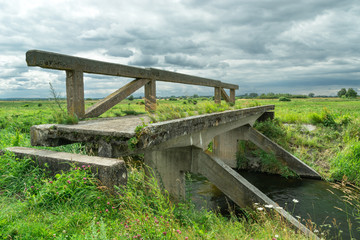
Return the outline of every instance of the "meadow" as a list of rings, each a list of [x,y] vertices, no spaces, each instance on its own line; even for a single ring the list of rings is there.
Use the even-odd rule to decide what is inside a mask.
[[[204,210],[198,211],[190,201],[175,203],[158,188],[154,178],[144,179],[144,167],[140,161],[132,161],[128,158],[129,181],[126,189],[118,189],[116,194],[109,194],[87,169],[77,169],[54,176],[49,175],[46,171],[35,166],[31,160],[20,160],[7,153],[0,157],[0,238],[5,239],[166,239],[306,239],[301,234],[297,233],[282,219],[270,210],[263,207],[263,211],[244,210],[242,215],[223,216],[216,212]],[[154,122],[200,114],[270,104],[275,104],[275,120],[257,124],[256,128],[314,168],[322,174],[325,179],[360,186],[360,144],[360,101],[340,99],[294,99],[289,102],[262,99],[254,100],[237,99],[234,105],[225,104],[215,105],[208,98],[182,99],[172,98],[158,101],[158,110],[150,116]],[[52,101],[21,101],[9,102],[0,102],[0,149],[12,146],[30,146],[29,130],[32,125],[59,122],[66,122],[66,118],[60,114],[59,106]],[[133,114],[145,114],[143,100],[137,99],[123,101],[100,117],[115,117]],[[86,148],[79,143],[58,147],[55,150],[86,154]],[[315,128],[310,130],[303,124],[310,124]],[[87,106],[93,105],[95,101],[86,101]],[[357,197],[353,200],[360,206]],[[141,160],[141,156],[137,156],[136,160]],[[310,229],[316,227],[309,224]]]

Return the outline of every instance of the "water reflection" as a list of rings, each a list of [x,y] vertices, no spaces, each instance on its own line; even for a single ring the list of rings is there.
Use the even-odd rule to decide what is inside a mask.
[[[357,222],[354,216],[358,210],[343,201],[342,197],[344,194],[339,190],[333,187],[328,182],[308,179],[288,179],[275,175],[241,171],[239,173],[269,197],[290,212],[295,216],[300,217],[303,223],[309,219],[316,224],[319,234],[322,232],[328,232],[328,238],[333,239],[360,239],[360,233],[358,228],[360,228],[359,219]],[[187,185],[188,193],[198,209],[203,207],[214,210],[216,209],[225,214],[229,206],[233,208],[234,204],[228,199],[212,184],[203,177],[198,175],[191,175],[191,181],[187,180]],[[349,231],[349,220],[353,228]],[[299,200],[294,204],[293,199]]]

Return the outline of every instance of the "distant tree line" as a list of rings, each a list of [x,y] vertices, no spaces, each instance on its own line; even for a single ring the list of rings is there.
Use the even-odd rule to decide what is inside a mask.
[[[282,99],[299,98],[311,98],[315,97],[315,93],[310,93],[307,95],[301,94],[279,93],[272,93],[274,92],[260,94],[252,92],[253,93],[246,93],[242,95],[237,95],[238,98],[251,99],[277,99],[284,98]],[[167,96],[165,97],[157,96],[158,99],[164,99],[172,101],[182,100],[195,99],[199,99],[204,100],[208,99],[210,100],[214,100],[214,96],[200,96],[197,94],[192,95],[194,96]],[[355,98],[357,97],[357,93],[352,87],[347,90],[343,87],[337,94],[338,97],[347,98]],[[131,94],[127,99],[131,101],[135,99],[141,99],[142,97],[143,96],[135,97]],[[317,97],[335,97],[333,96],[322,96],[318,95]]]
[[[343,88],[339,91],[338,91],[337,95],[339,96],[337,97],[344,98],[355,98],[357,97],[357,93],[353,88],[349,88],[347,91],[345,88]]]
[[[279,99],[283,97],[286,98],[304,98],[313,97],[316,95],[312,93],[308,94],[310,95],[305,95],[295,94],[297,95],[286,93],[275,93],[269,92],[271,93],[263,93],[259,95],[260,94],[254,93],[246,93],[243,95],[238,96],[238,97],[248,99]]]

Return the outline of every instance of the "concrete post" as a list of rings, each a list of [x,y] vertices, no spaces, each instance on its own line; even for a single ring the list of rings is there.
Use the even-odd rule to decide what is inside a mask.
[[[84,98],[84,92],[83,73],[82,71],[78,71],[74,70],[73,71],[67,70],[66,73],[66,86],[67,102],[67,106],[68,114],[72,115],[77,114],[75,115],[79,118],[83,118],[85,113]]]
[[[230,103],[235,103],[235,89],[230,89]]]
[[[172,197],[177,200],[185,199],[185,172],[190,171],[191,167],[192,158],[192,154],[191,147],[186,147],[184,148],[175,148],[163,150],[155,151],[147,151],[144,156],[145,164],[153,170],[153,174],[156,178],[160,187],[167,190]],[[151,172],[147,173],[151,175]]]
[[[145,85],[145,110],[148,111],[155,111],[156,109],[156,81],[154,80],[152,80],[146,84]]]
[[[221,88],[219,87],[215,87],[214,90],[214,100],[216,104],[220,104],[221,102]]]

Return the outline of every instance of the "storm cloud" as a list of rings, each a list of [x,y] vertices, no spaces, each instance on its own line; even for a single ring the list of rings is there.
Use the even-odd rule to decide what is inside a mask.
[[[23,0],[5,1],[0,0],[0,98],[13,97],[49,97],[49,81],[61,92],[65,92],[65,72],[26,66],[25,51],[32,49],[37,49],[141,67],[152,67],[215,79],[240,85],[236,95],[248,92],[281,92],[307,94],[311,92],[320,95],[334,95],[342,87],[358,89],[360,85],[360,49],[357,45],[360,41],[360,2],[356,0],[307,0],[291,1],[279,0],[267,1],[263,0],[247,1],[238,0],[212,1],[186,0],[182,1],[168,1],[162,0],[154,2],[142,0],[124,1],[96,1],[92,0],[76,1],[65,0],[51,1],[27,1]],[[85,75],[85,97],[103,97],[130,81],[130,79],[92,75]],[[158,95],[190,95],[194,94],[209,95],[213,94],[213,89],[167,83],[158,83]]]

